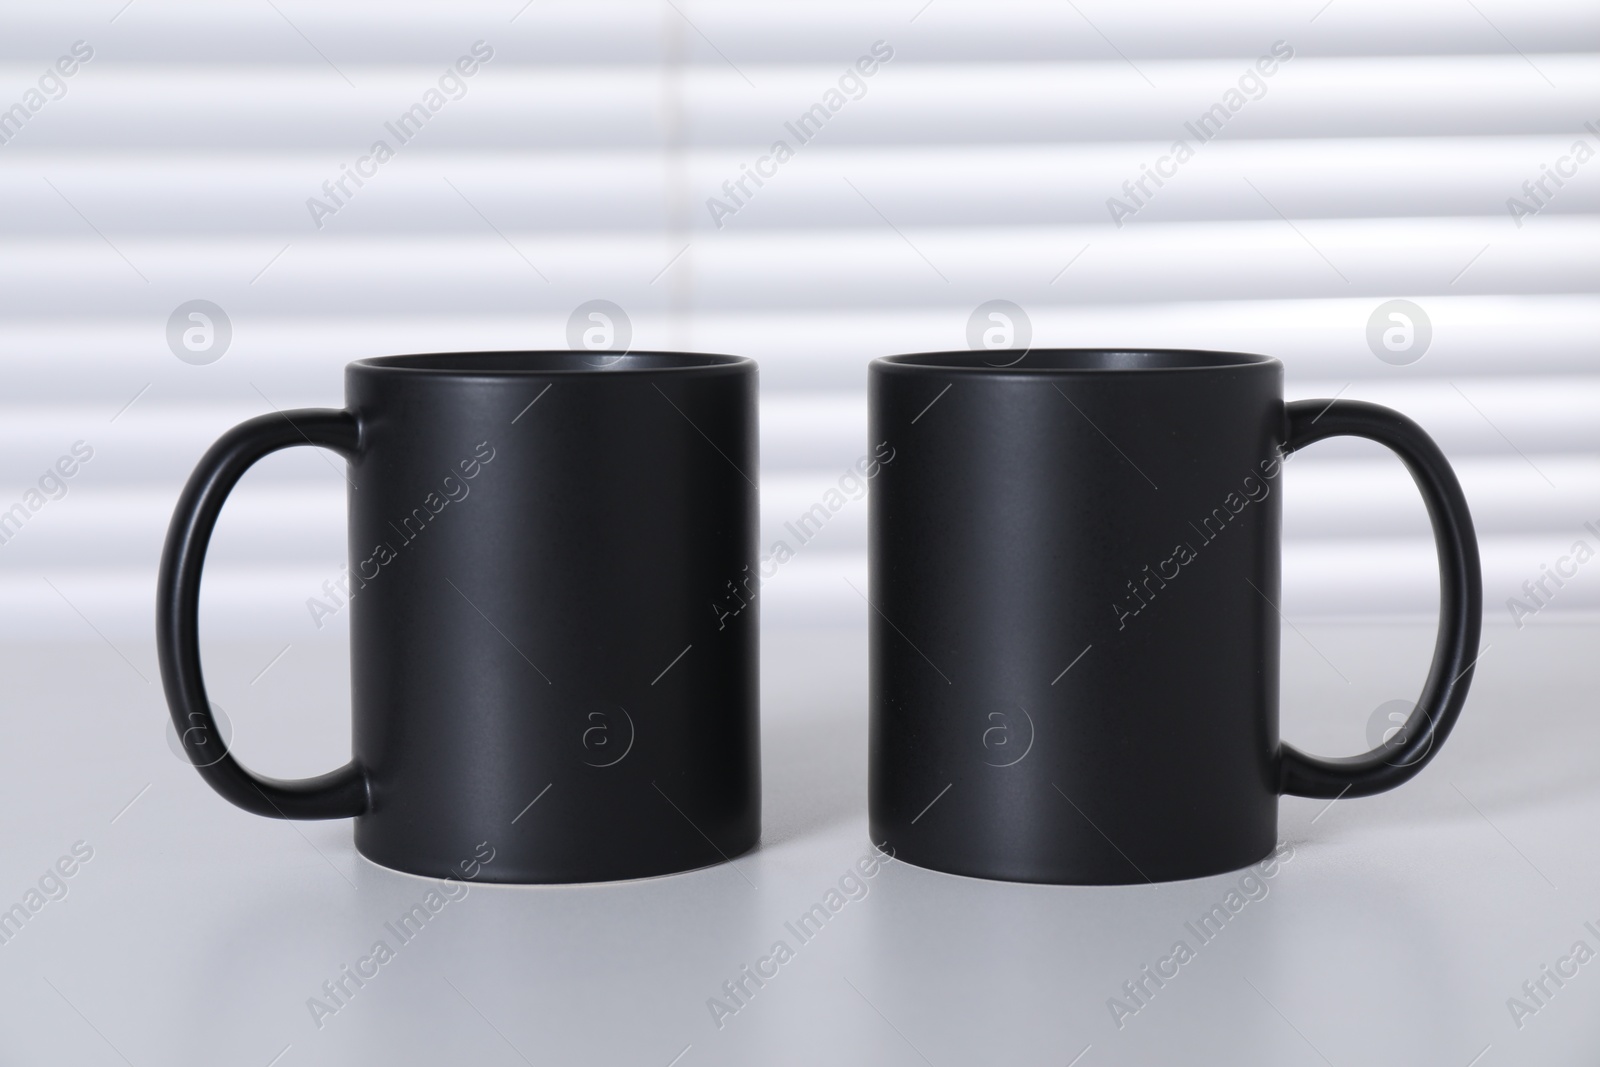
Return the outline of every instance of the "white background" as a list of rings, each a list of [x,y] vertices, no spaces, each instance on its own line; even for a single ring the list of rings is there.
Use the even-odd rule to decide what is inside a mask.
[[[233,421],[277,407],[340,405],[342,365],[357,357],[415,351],[565,346],[568,315],[588,299],[611,299],[630,315],[635,346],[748,353],[762,361],[764,544],[864,451],[864,363],[876,354],[965,347],[968,317],[982,301],[1008,298],[1028,312],[1035,345],[1156,345],[1262,351],[1285,361],[1290,397],[1362,397],[1398,406],[1434,433],[1457,466],[1482,537],[1487,610],[1510,618],[1506,603],[1600,519],[1599,160],[1585,166],[1519,227],[1506,202],[1600,123],[1599,11],[1585,3],[1161,5],[573,3],[417,5],[167,4],[10,6],[0,36],[0,98],[9,105],[79,39],[95,54],[0,152],[0,506],[8,506],[77,439],[93,445],[96,458],[0,552],[0,632],[80,636],[87,616],[106,635],[148,636],[155,561],[176,490],[206,444]],[[1432,615],[1438,591],[1423,509],[1400,465],[1374,446],[1335,441],[1306,452],[1287,477],[1285,608],[1290,615]],[[206,633],[320,638],[305,603],[343,563],[343,481],[327,459],[294,453],[271,458],[247,478],[223,517],[206,577]],[[852,504],[766,589],[765,618],[774,625],[854,622],[865,608],[840,578],[863,575],[866,507]],[[209,366],[181,363],[166,344],[168,316],[193,298],[221,305],[233,326],[229,349]],[[1383,363],[1366,343],[1369,316],[1394,297],[1415,301],[1431,321],[1432,343],[1410,366]],[[480,39],[495,55],[408,145],[384,129]],[[879,40],[895,52],[807,145],[784,129]],[[1184,130],[1280,40],[1294,51],[1214,140],[1201,145]],[[1134,217],[1114,226],[1106,202],[1184,136],[1198,151]],[[705,202],[782,137],[799,150],[719,229]],[[306,202],[381,137],[398,152],[318,229]],[[1600,607],[1600,581],[1585,573],[1547,599],[1555,612]]]

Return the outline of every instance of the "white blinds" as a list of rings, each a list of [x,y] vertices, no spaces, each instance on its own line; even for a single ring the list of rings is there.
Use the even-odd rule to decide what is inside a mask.
[[[1329,4],[751,3],[185,4],[107,2],[7,8],[0,16],[0,108],[25,107],[0,128],[0,510],[12,506],[80,439],[95,453],[0,549],[0,630],[11,635],[148,635],[159,543],[181,479],[213,436],[235,420],[278,407],[338,404],[343,363],[368,354],[467,348],[565,347],[568,315],[585,300],[610,299],[628,313],[635,345],[749,353],[763,360],[763,525],[773,537],[865,449],[864,362],[878,353],[964,347],[971,311],[992,298],[1023,307],[1036,344],[1212,347],[1267,352],[1286,361],[1291,396],[1360,396],[1401,407],[1436,435],[1457,464],[1483,538],[1488,612],[1508,616],[1505,601],[1600,523],[1600,158],[1578,160],[1577,141],[1600,153],[1600,9],[1590,2]],[[1303,613],[1432,612],[1437,590],[1423,509],[1396,462],[1359,443],[1327,443],[1296,459],[1287,480],[1285,610]],[[318,638],[304,604],[343,560],[342,479],[316,455],[274,456],[244,483],[218,529],[203,611],[208,631]],[[846,584],[864,573],[865,505],[854,501],[764,591],[767,623],[854,621],[865,608]],[[165,336],[173,309],[198,298],[221,306],[233,330],[227,353],[205,366],[179,361]],[[1392,298],[1420,306],[1432,333],[1422,358],[1395,366],[1368,347],[1368,319]],[[1600,561],[1548,598],[1552,610],[1600,608]],[[782,139],[794,153],[732,199],[738,180]],[[838,88],[839,105],[803,144],[790,126]],[[439,103],[403,142],[389,128],[433,90]],[[94,52],[70,77],[47,77],[80,40]],[[439,80],[481,40],[472,75]],[[873,73],[841,79],[877,47]],[[362,163],[383,139],[393,158]]]

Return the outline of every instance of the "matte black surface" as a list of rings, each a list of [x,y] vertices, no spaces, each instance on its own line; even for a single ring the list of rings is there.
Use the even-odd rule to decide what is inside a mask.
[[[757,376],[753,360],[679,354],[483,353],[362,360],[346,369],[347,411],[294,411],[253,419],[230,431],[203,458],[178,504],[164,553],[158,595],[158,638],[164,684],[177,728],[198,754],[215,735],[198,660],[196,607],[205,547],[227,492],[252,462],[273,450],[310,442],[340,450],[349,460],[353,761],[320,779],[289,783],[255,776],[229,755],[198,770],[225,798],[258,814],[292,818],[356,817],[355,844],[370,860],[411,873],[512,882],[571,882],[637,877],[709,865],[750,849],[759,837],[757,608],[731,615],[717,607],[756,562]]]
[[[870,441],[891,443],[897,459],[883,468],[871,497],[870,816],[873,840],[907,862],[959,874],[1032,882],[1114,884],[1195,877],[1246,866],[1274,849],[1279,792],[1317,796],[1360,795],[1392,787],[1421,770],[1452,726],[1470,681],[1481,615],[1480,575],[1470,516],[1453,474],[1434,444],[1407,418],[1367,403],[1315,401],[1284,405],[1281,364],[1266,357],[1220,353],[1035,350],[1009,366],[991,364],[1000,353],[959,352],[879,359],[869,367]],[[1279,595],[1282,459],[1291,449],[1337,433],[1367,436],[1397,450],[1419,482],[1439,541],[1442,589],[1440,640],[1422,702],[1393,745],[1346,760],[1320,760],[1281,744],[1278,732]]]

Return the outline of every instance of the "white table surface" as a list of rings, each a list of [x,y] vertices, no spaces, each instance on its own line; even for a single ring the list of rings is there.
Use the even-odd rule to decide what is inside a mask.
[[[0,746],[0,909],[17,902],[79,841],[94,853],[0,950],[0,1064],[432,1064],[967,1064],[1560,1065],[1600,1060],[1600,957],[1585,964],[1517,1027],[1506,1002],[1583,940],[1599,953],[1600,831],[1600,642],[1595,622],[1542,619],[1520,631],[1492,622],[1474,690],[1455,736],[1419,778],[1391,795],[1334,803],[1284,799],[1280,833],[1294,855],[1208,945],[1185,928],[1239,884],[1238,874],[1156,886],[1077,888],[990,883],[889,863],[805,945],[786,930],[865,853],[865,645],[861,631],[768,631],[764,643],[765,830],[760,848],[731,865],[632,883],[562,888],[477,886],[444,908],[319,1028],[306,1002],[381,939],[396,944],[384,925],[425,898],[431,883],[381,869],[356,856],[347,822],[288,824],[233,810],[169,750],[152,648],[124,643],[9,645],[0,654],[8,712]],[[344,646],[298,643],[257,678],[284,643],[217,645],[206,650],[213,697],[233,718],[237,750],[258,771],[291,776],[328,769],[349,752]],[[1370,712],[1388,699],[1416,696],[1432,632],[1420,623],[1301,623],[1284,634],[1284,736],[1324,755],[1362,749]],[[1119,1030],[1106,1003],[1184,938],[1196,954]],[[782,939],[795,955],[719,1029],[706,1002]]]

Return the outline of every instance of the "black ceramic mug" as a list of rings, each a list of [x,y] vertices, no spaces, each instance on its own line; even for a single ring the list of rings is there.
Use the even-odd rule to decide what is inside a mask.
[[[300,410],[260,416],[230,430],[204,455],[178,502],[163,553],[158,592],[158,644],[164,688],[175,724],[202,776],[225,798],[256,814],[295,819],[354,818],[356,849],[378,864],[417,874],[512,882],[579,882],[645,876],[705,866],[744,852],[759,838],[758,635],[754,610],[728,617],[714,607],[757,558],[757,369],[749,358],[667,353],[497,352],[366,359],[348,365],[345,410]],[[288,782],[255,775],[219,746],[198,658],[197,603],[205,551],[226,495],[252,463],[275,450],[305,443],[333,449],[347,459],[353,760],[318,778]]]
[[[1384,407],[1341,399],[1284,403],[1282,364],[1262,356],[1185,351],[1034,350],[1007,367],[974,352],[896,356],[870,366],[870,440],[891,442],[897,457],[878,477],[870,504],[870,818],[872,838],[906,862],[953,873],[1029,882],[1115,884],[1196,877],[1242,867],[1265,857],[1276,845],[1277,796],[1356,797],[1390,789],[1420,771],[1453,727],[1470,683],[1481,623],[1481,576],[1471,517],[1457,480],[1439,449],[1413,421]],[[1419,704],[1393,741],[1363,755],[1334,759],[1311,757],[1278,740],[1281,471],[1288,452],[1339,434],[1369,438],[1391,448],[1411,471],[1431,516],[1440,565],[1440,632]]]

